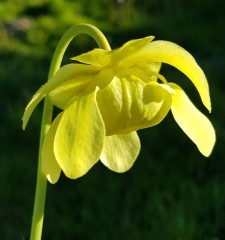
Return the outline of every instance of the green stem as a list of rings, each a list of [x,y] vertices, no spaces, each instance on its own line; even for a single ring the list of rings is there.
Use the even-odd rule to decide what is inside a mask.
[[[41,155],[43,142],[52,121],[53,106],[50,101],[48,97],[45,98],[42,120],[40,137],[39,154],[38,164],[37,177],[36,189],[34,206],[31,230],[30,240],[41,240],[43,222],[44,218],[44,213],[46,193],[47,187],[47,179],[42,170],[42,160]],[[48,79],[49,79],[57,72],[60,67],[64,54],[70,42],[79,34],[86,34],[92,37],[97,43],[100,48],[107,50],[111,50],[107,40],[100,30],[93,26],[88,24],[80,24],[72,27],[64,34],[59,43],[56,49],[52,59]]]

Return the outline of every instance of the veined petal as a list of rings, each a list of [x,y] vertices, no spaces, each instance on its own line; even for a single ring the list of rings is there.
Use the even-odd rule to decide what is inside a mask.
[[[141,61],[142,62],[161,62],[169,64],[173,66],[185,74],[193,83],[197,89],[201,97],[203,103],[210,112],[211,110],[211,104],[208,85],[207,80],[204,73],[195,60],[191,54],[181,47],[174,43],[166,41],[153,41],[144,48],[135,54],[132,55],[128,58],[126,58],[120,63],[127,66],[137,64]]]
[[[97,99],[98,105],[106,127],[106,135],[122,134],[131,132],[136,130],[153,126],[161,122],[168,112],[170,108],[172,99],[170,91],[156,82],[150,82],[148,85],[133,76],[127,75],[121,78],[115,77],[109,85],[104,89],[99,91],[97,95]]]
[[[141,147],[139,138],[136,132],[130,132],[132,133],[121,135],[114,135],[105,137],[103,150],[100,158],[102,163],[111,170],[120,173],[124,172],[130,169],[134,163],[140,151],[140,147]]]
[[[44,140],[42,150],[42,170],[46,176],[49,182],[53,184],[57,182],[59,178],[60,177],[61,169],[58,163],[57,163],[53,149],[55,135],[57,128],[62,116],[62,113],[60,113],[55,119],[51,125]]]
[[[193,104],[183,90],[176,84],[170,83],[169,86],[173,88],[174,91],[171,110],[175,120],[181,128],[187,135],[197,146],[199,150],[203,155],[208,157],[211,153],[215,143],[216,139],[215,131],[211,123],[206,116],[201,113]]]
[[[65,109],[61,120],[57,129],[54,144],[54,151],[56,159],[66,176],[72,179],[75,179],[87,173],[90,168],[98,161],[103,147],[105,132],[104,124],[100,114],[98,108],[96,101],[96,90],[94,92],[88,95],[83,96],[72,103]]]
[[[51,91],[53,90],[60,85],[65,82],[76,77],[94,74],[95,73],[99,71],[99,68],[93,67],[95,66],[90,66],[79,64],[68,64],[59,69],[55,75],[44,85],[37,91],[31,100],[28,104],[26,108],[22,119],[23,121],[23,128],[24,130],[30,117],[33,111],[41,100]]]

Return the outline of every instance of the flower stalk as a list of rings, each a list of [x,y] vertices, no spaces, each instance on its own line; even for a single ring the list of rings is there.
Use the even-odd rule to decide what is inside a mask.
[[[42,120],[40,137],[39,150],[38,164],[37,177],[36,187],[35,198],[32,221],[30,240],[40,240],[42,235],[42,231],[44,216],[45,201],[46,197],[47,183],[47,179],[45,175],[42,170],[42,148],[45,137],[47,133],[52,122],[53,104],[47,96],[45,99]],[[93,26],[88,24],[80,24],[72,27],[63,35],[56,49],[52,59],[49,74],[48,79],[51,79],[54,74],[59,70],[65,52],[70,42],[79,34],[86,34],[92,37],[96,42],[100,48],[107,50],[111,50],[110,46],[107,40],[100,30]]]

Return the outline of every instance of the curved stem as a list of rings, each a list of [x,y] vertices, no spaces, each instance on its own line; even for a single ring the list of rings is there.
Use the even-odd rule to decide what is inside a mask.
[[[95,40],[99,47],[100,48],[107,50],[111,50],[110,46],[107,40],[101,31],[97,28],[92,25],[88,24],[80,24],[78,25],[72,26],[63,36],[58,44],[58,45],[53,56],[51,67],[50,66],[49,78],[60,68],[61,62],[64,54],[70,42],[79,34],[86,34],[90,36]]]
[[[34,206],[31,230],[30,240],[41,240],[43,222],[44,218],[44,213],[46,193],[47,187],[47,179],[42,170],[42,160],[41,155],[43,142],[52,121],[53,106],[48,97],[45,98],[42,120],[40,138],[37,177],[36,189]],[[64,34],[59,43],[56,49],[52,59],[48,79],[49,79],[57,72],[60,67],[64,54],[70,42],[79,34],[86,34],[92,37],[97,43],[100,48],[107,50],[111,49],[105,37],[100,30],[93,26],[88,24],[80,24],[72,27]]]

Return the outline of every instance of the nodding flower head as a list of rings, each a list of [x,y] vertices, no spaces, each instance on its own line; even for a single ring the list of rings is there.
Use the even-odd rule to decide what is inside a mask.
[[[96,49],[73,58],[77,62],[61,67],[51,79],[37,91],[26,108],[23,118],[23,128],[25,128],[31,114],[39,102],[48,95],[54,105],[62,110],[52,123],[43,143],[42,158],[42,164],[43,170],[50,182],[54,183],[58,180],[61,170],[71,179],[75,179],[84,175],[99,160],[110,169],[117,172],[125,172],[132,166],[140,151],[140,142],[136,131],[157,125],[164,119],[170,109],[175,120],[187,136],[194,142],[201,153],[205,156],[209,156],[215,143],[215,131],[208,118],[195,107],[181,87],[174,83],[168,81],[159,73],[162,63],[170,64],[186,75],[194,85],[198,92],[205,107],[211,112],[211,106],[208,83],[203,72],[190,53],[174,43],[166,41],[151,41],[155,38],[151,36],[141,39],[133,40],[126,43],[120,48],[108,51],[100,49]]]

